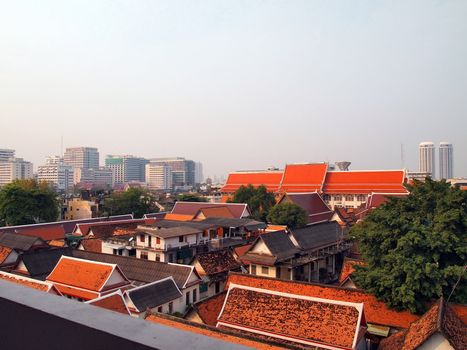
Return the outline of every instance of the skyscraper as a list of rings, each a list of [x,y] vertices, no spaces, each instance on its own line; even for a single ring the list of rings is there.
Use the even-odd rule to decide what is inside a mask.
[[[105,162],[106,167],[112,169],[113,183],[116,184],[121,184],[132,181],[145,182],[145,166],[148,162],[148,160],[144,158],[137,157],[130,155],[107,155]]]
[[[172,190],[172,171],[170,166],[164,165],[157,165],[153,163],[149,163],[145,165],[146,169],[146,182],[151,190]]]
[[[174,158],[159,158],[151,159],[150,163],[154,165],[165,166],[170,166],[172,173],[172,187],[195,187],[195,177],[196,169],[195,162],[191,160],[187,160],[181,157],[176,157]]]
[[[21,158],[14,158],[15,152],[16,151],[8,149],[0,149],[0,187],[18,179],[33,179],[33,164],[29,162],[25,161]]]
[[[419,144],[419,172],[425,172],[431,174],[431,178],[435,179],[435,150],[433,142],[423,142]]]
[[[74,168],[95,169],[99,169],[99,153],[97,148],[87,147],[76,147],[74,148],[66,148],[64,156],[64,164],[70,165]]]
[[[439,169],[440,179],[449,179],[453,178],[453,144],[446,142],[440,142],[439,149]]]

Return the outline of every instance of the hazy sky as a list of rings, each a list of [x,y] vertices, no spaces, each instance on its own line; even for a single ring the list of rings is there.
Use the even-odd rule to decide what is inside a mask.
[[[405,149],[405,166],[416,171],[418,143],[422,141],[451,141],[454,145],[454,170],[456,176],[467,176],[467,1],[392,1],[255,1],[251,0],[211,1],[97,1],[43,1],[0,0],[0,148],[14,148],[19,156],[40,165],[48,154],[60,154],[61,135],[65,146],[94,146],[100,149],[102,163],[105,154],[122,153],[148,157],[182,156],[203,162],[206,175],[222,174],[236,169],[257,169],[294,162],[350,160],[354,169],[401,168],[401,143]]]

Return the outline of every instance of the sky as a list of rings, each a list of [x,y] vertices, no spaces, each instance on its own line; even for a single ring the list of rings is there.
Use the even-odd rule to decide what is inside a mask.
[[[454,144],[454,175],[467,177],[467,1],[396,0],[380,1],[300,1],[208,0],[131,1],[67,0],[17,1],[0,0],[0,148],[15,148],[18,156],[41,166],[47,155],[60,154],[62,137],[63,147],[82,146],[99,147],[102,164],[105,154],[132,154],[145,157],[181,156],[204,163],[204,175],[217,176],[236,170],[259,169],[296,162],[352,161],[351,169],[393,169],[402,167],[417,170],[418,144],[423,141],[448,141]]]

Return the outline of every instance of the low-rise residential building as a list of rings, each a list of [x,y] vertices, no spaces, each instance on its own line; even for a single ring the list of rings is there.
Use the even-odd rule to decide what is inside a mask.
[[[328,282],[337,279],[336,268],[336,256],[349,249],[352,245],[344,239],[343,231],[337,222],[326,222],[318,224],[311,225],[298,229],[287,231],[278,231],[266,233],[259,236],[246,253],[242,255],[241,260],[249,266],[249,272],[254,275],[309,282],[313,281]]]
[[[219,293],[224,290],[225,284],[229,271],[240,271],[241,265],[235,258],[231,250],[227,249],[223,249],[221,250],[213,251],[196,255],[190,265],[194,266],[199,275],[203,279],[203,283],[200,286],[200,298],[203,299]]]
[[[123,290],[131,287],[131,283],[116,264],[111,264],[86,260],[66,256],[62,256],[50,274],[46,279],[47,282],[51,282],[60,292],[64,296],[81,301],[91,300],[119,290]]]
[[[172,314],[177,313],[182,314],[191,303],[197,301],[197,289],[194,290],[195,294],[190,299],[190,294],[186,294],[184,300],[182,291],[180,291],[172,277],[167,277],[167,278],[134,288],[125,292],[125,299],[129,307],[131,314],[136,317],[144,318],[146,311]]]
[[[97,203],[79,198],[73,198],[68,200],[67,199],[66,207],[64,210],[64,216],[65,220],[80,220],[85,219],[96,218],[98,213],[98,207]]]

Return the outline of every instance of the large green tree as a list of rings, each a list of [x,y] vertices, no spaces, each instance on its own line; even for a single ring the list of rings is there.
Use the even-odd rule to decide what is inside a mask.
[[[261,185],[256,188],[251,185],[246,186],[242,186],[235,192],[233,197],[229,202],[238,203],[247,203],[252,211],[252,217],[258,220],[266,221],[269,210],[274,206],[276,202],[273,194],[267,191],[266,187]]]
[[[43,182],[38,182],[34,180],[17,180],[5,186],[0,190],[0,225],[20,225],[56,221],[59,215],[59,205],[56,193],[49,185]]]
[[[357,270],[353,278],[358,286],[374,294],[393,308],[415,312],[424,312],[427,302],[442,296],[448,298],[456,285],[450,301],[467,303],[467,289],[465,271],[467,252],[467,192],[453,187],[444,181],[439,182],[428,179],[424,182],[417,182],[408,187],[410,194],[403,198],[393,198],[370,214],[365,220],[352,228],[350,234],[358,241],[361,252],[368,265],[364,267],[356,267]]]
[[[297,205],[293,203],[282,203],[277,205],[270,209],[267,219],[273,224],[280,225],[287,225],[288,228],[293,229],[304,227],[308,221],[308,214],[304,209]]]
[[[104,203],[102,206],[102,214],[113,215],[133,214],[135,218],[140,218],[145,214],[152,212],[158,212],[159,210],[155,204],[154,199],[148,191],[138,188],[131,188],[125,191],[118,191],[114,192],[104,199]]]

